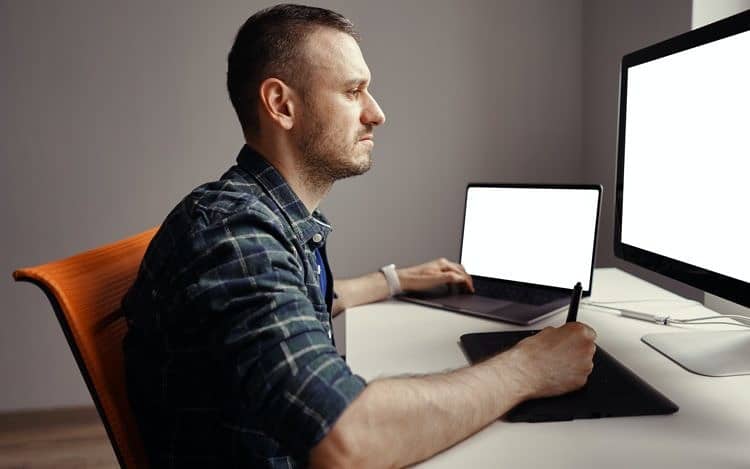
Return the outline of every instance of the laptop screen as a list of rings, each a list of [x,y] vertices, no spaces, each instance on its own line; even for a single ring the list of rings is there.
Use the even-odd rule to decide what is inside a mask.
[[[569,289],[580,281],[585,292],[590,292],[600,194],[599,186],[581,187],[476,186],[471,184],[467,190],[466,206],[461,251],[461,263],[470,275]]]

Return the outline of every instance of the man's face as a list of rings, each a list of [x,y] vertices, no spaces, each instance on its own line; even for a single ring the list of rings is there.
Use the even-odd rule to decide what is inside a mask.
[[[306,55],[309,68],[309,81],[301,92],[304,97],[300,118],[293,130],[297,145],[303,157],[302,168],[306,175],[316,183],[329,183],[339,179],[362,174],[371,167],[371,154],[374,145],[373,128],[385,122],[385,115],[369,92],[370,73],[356,41],[350,35],[331,29],[321,28],[309,36],[306,46]]]

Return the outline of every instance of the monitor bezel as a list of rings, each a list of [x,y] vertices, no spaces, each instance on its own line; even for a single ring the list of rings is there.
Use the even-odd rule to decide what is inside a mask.
[[[744,306],[750,307],[750,284],[738,279],[634,246],[622,242],[622,214],[624,183],[624,163],[627,96],[627,79],[629,67],[638,65],[741,33],[750,30],[750,9],[730,17],[625,55],[621,63],[618,123],[617,165],[615,199],[614,256]]]
[[[582,296],[586,297],[591,295],[593,288],[593,272],[595,267],[596,255],[598,243],[598,232],[603,189],[602,185],[594,184],[557,184],[535,183],[482,183],[476,182],[467,184],[465,192],[464,205],[464,211],[461,231],[460,244],[459,262],[463,262],[463,241],[465,228],[467,204],[468,204],[468,193],[471,188],[520,188],[543,189],[589,190],[593,190],[597,191],[597,203],[594,238],[589,281],[589,289],[582,291]],[[498,279],[473,275],[471,276],[491,280],[501,280],[510,284],[520,286],[525,286],[542,287],[547,288],[551,291],[570,292],[574,288],[564,288],[516,281],[505,279]]]

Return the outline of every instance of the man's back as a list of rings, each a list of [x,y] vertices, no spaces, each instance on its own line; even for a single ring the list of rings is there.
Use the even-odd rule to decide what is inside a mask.
[[[364,386],[364,381],[349,370],[331,343],[329,299],[320,289],[314,250],[325,252],[325,239],[331,229],[318,211],[311,217],[277,171],[246,146],[234,166],[218,181],[198,187],[172,211],[148,248],[136,282],[122,302],[130,327],[125,346],[129,392],[154,466],[242,465],[281,467],[304,461],[310,448],[324,436],[332,422]]]

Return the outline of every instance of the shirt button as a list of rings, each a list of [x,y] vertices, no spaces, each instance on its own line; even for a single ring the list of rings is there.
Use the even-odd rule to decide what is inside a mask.
[[[322,241],[323,237],[320,233],[315,233],[312,238],[313,242],[315,243],[319,243]]]

